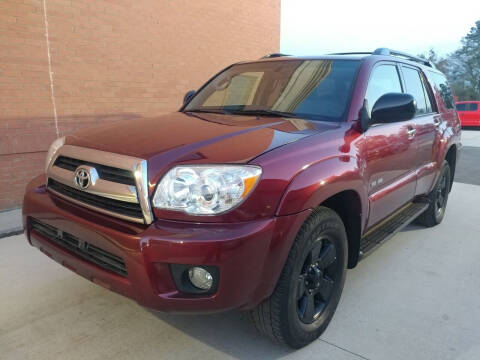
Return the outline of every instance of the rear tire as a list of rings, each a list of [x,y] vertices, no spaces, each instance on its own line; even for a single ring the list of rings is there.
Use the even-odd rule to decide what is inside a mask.
[[[327,327],[337,307],[344,286],[348,254],[346,231],[343,222],[335,212],[325,207],[319,207],[310,216],[302,226],[293,245],[273,294],[251,311],[251,317],[259,332],[278,342],[286,344],[294,348],[303,347],[319,337]]]
[[[433,190],[428,195],[429,202],[430,204],[426,211],[421,214],[415,221],[418,224],[428,227],[432,227],[441,223],[444,217],[448,199],[449,191],[450,193],[451,175],[450,166],[446,160],[444,160],[438,181]]]

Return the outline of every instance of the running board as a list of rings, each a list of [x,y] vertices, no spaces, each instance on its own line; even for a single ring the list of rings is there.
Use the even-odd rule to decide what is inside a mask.
[[[406,205],[395,214],[391,216],[369,231],[363,236],[360,242],[360,251],[359,260],[363,259],[370,254],[382,244],[391,238],[395,234],[401,230],[413,221],[427,209],[429,205],[427,202],[413,202]]]

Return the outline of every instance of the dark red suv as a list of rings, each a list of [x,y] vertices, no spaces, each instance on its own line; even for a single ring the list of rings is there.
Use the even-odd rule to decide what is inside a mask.
[[[318,337],[329,324],[339,301],[347,271],[379,245],[413,220],[430,227],[442,222],[459,152],[461,128],[446,78],[427,61],[383,48],[370,53],[338,54],[314,57],[297,57],[274,54],[256,61],[237,63],[220,72],[196,92],[188,92],[181,110],[161,117],[116,123],[85,130],[55,141],[48,152],[45,171],[27,186],[23,209],[25,226],[29,242],[59,263],[98,284],[133,299],[144,306],[165,311],[188,312],[212,312],[229,309],[248,309],[259,331],[293,347],[302,347]]]

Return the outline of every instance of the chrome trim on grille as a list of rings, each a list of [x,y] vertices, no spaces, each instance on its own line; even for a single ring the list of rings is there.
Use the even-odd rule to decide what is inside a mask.
[[[82,191],[117,200],[134,203],[138,203],[136,187],[103,180],[99,178],[86,189]],[[63,184],[70,186],[73,184],[73,179],[74,173],[68,170],[56,166],[52,166],[49,172],[48,176],[53,179]]]
[[[108,215],[118,218],[138,223],[145,223],[144,219],[130,217],[113,212],[93,206],[64,195],[52,189],[48,189],[48,191],[68,201],[86,208]]]
[[[153,221],[153,217],[149,199],[148,188],[147,162],[148,161],[143,160],[137,164],[134,174],[137,187],[139,203],[140,203],[144,218],[146,223],[149,224]]]
[[[153,217],[149,199],[148,190],[147,161],[139,158],[92,149],[69,145],[64,145],[57,152],[50,163],[47,172],[47,176],[60,183],[78,190],[74,183],[74,172],[59,167],[54,165],[58,157],[62,156],[130,171],[134,174],[135,182],[136,186],[127,185],[106,180],[98,179],[84,191],[98,196],[131,203],[139,203],[143,215],[143,219],[136,218],[128,216],[87,204],[60,193],[52,189],[47,189],[58,196],[85,207],[111,216],[139,223],[149,224],[153,221]]]

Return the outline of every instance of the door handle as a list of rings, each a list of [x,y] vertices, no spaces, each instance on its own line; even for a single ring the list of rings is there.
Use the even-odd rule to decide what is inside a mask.
[[[438,118],[434,118],[433,121],[435,127],[437,127],[441,124],[441,120]]]
[[[416,132],[416,129],[414,128],[408,128],[407,133],[409,139],[411,139],[415,136]]]

